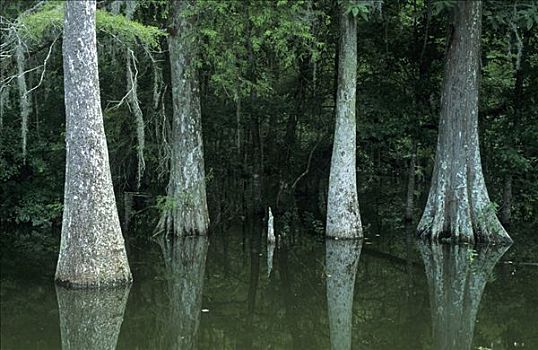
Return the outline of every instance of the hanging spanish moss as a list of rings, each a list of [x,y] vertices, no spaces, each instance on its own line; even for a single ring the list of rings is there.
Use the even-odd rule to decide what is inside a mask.
[[[121,6],[123,2],[123,0],[114,0],[111,4],[111,13],[118,15],[120,12]]]
[[[160,101],[163,90],[163,84],[164,86],[162,69],[158,65],[157,63],[150,54],[150,57],[152,61],[153,71],[153,109],[155,114],[158,114]]]
[[[0,132],[3,128],[3,117],[6,110],[10,109],[9,89],[9,85],[5,85],[0,91]]]
[[[21,118],[21,128],[22,150],[22,155],[24,163],[26,159],[27,147],[28,118],[31,112],[31,108],[30,101],[28,97],[28,93],[26,81],[25,76],[26,58],[24,54],[24,49],[23,44],[19,39],[16,49],[16,56],[18,73],[17,78],[17,82],[19,93],[19,99]]]
[[[126,17],[130,20],[132,19],[138,5],[138,2],[135,0],[131,1],[124,1],[126,5],[125,14],[126,12]]]
[[[144,149],[145,147],[145,135],[143,113],[140,107],[137,92],[137,83],[138,71],[136,66],[134,54],[132,50],[128,48],[127,57],[127,77],[128,99],[129,108],[134,115],[136,124],[138,145],[137,146],[138,162],[137,185],[138,189],[145,169]]]
[[[128,48],[126,56],[127,66],[127,75],[128,103],[130,111],[134,114],[135,118],[137,139],[138,144],[137,147],[138,162],[137,181],[137,188],[139,188],[145,168],[144,147],[145,149],[145,130],[143,113],[140,107],[137,91],[138,81],[138,71],[136,65],[136,58],[132,49]],[[126,1],[125,15],[127,19],[131,20],[138,5],[137,1]],[[122,1],[115,1],[113,11],[119,11]]]

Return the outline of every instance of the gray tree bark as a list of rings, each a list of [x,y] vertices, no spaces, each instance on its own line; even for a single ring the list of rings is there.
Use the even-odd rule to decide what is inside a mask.
[[[362,241],[346,241],[326,240],[326,262],[327,284],[327,298],[330,333],[331,348],[334,350],[347,350],[351,349],[352,332],[352,315],[355,279],[362,246]]]
[[[105,287],[129,284],[132,280],[119,221],[110,171],[109,160],[100,101],[96,43],[95,20],[96,2],[91,0],[65,2],[65,11],[63,45],[66,118],[66,146],[67,152],[63,218],[60,250],[55,279],[60,284],[76,288]]]
[[[482,171],[478,133],[478,83],[480,71],[480,46],[482,5],[481,1],[457,1],[455,8],[453,31],[448,52],[442,94],[439,132],[434,170],[427,204],[418,228],[419,237],[435,241],[448,240],[455,242],[512,242],[497,218],[486,188]]]
[[[345,11],[350,1],[343,1],[340,10],[340,39],[338,60],[338,76],[336,106],[336,123],[329,181],[329,189],[327,203],[327,216],[326,233],[327,237],[344,238],[357,238],[362,237],[362,228],[359,210],[356,179],[356,88],[357,62],[357,19]]]
[[[194,30],[193,17],[184,14],[192,8],[194,2],[190,0],[176,0],[172,2],[173,23],[170,30],[169,43],[173,106],[173,114],[171,144],[172,151],[170,169],[170,178],[167,190],[167,195],[171,203],[164,212],[159,226],[168,233],[176,236],[193,235],[202,235],[207,233],[209,219],[206,198],[206,191],[202,134],[200,98],[197,75],[195,66],[196,52],[196,44],[193,40]]]
[[[508,250],[508,246],[479,246],[476,252],[470,245],[443,245],[424,243],[420,243],[419,248],[424,262],[429,288],[433,334],[434,348],[442,350],[462,350],[471,349],[475,325],[482,293],[494,267],[504,253]]]
[[[67,350],[109,350],[115,350],[118,339],[129,293],[130,285],[122,288],[95,290],[74,290],[57,287],[56,291],[59,308],[62,349]]]

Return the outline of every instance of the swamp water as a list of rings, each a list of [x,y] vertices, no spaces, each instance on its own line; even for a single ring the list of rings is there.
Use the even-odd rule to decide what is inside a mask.
[[[135,283],[128,289],[111,291],[68,291],[54,287],[53,280],[55,255],[43,253],[43,264],[30,264],[31,257],[13,257],[8,246],[2,248],[1,304],[1,349],[332,349],[538,349],[538,267],[516,259],[526,247],[517,243],[509,249],[489,246],[475,250],[468,246],[455,247],[421,244],[410,238],[403,229],[377,235],[370,233],[365,242],[325,241],[317,234],[305,231],[290,233],[278,246],[266,245],[260,225],[240,223],[208,238],[187,238],[172,242],[136,239],[129,242],[128,251]]]

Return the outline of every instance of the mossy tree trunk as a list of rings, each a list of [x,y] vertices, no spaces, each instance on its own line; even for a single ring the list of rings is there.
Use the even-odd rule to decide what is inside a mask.
[[[108,152],[101,108],[98,73],[95,24],[96,2],[91,0],[69,1],[65,3],[65,11],[63,45],[66,118],[66,146],[67,152],[63,218],[60,250],[55,279],[58,283],[76,288],[99,287],[129,284],[132,279],[120,226],[110,171]]]
[[[336,106],[336,123],[331,163],[327,204],[327,216],[326,233],[327,237],[344,238],[357,238],[362,237],[362,230],[358,200],[356,178],[356,88],[357,64],[357,18],[345,12],[351,1],[342,1],[340,12],[340,39],[338,59],[338,76]]]
[[[496,217],[495,210],[489,198],[482,171],[478,132],[478,85],[480,70],[480,46],[482,5],[481,1],[457,1],[454,10],[453,28],[447,57],[441,102],[441,112],[435,164],[429,196],[426,207],[418,227],[418,233],[422,238],[434,241],[447,240],[454,242],[511,242],[510,238]]]
[[[170,176],[167,192],[169,202],[163,214],[160,225],[167,233],[175,236],[196,235],[202,235],[207,233],[209,219],[206,198],[206,191],[201,116],[200,95],[195,64],[196,56],[196,50],[194,17],[187,14],[193,7],[195,1],[189,0],[182,1],[176,0],[171,3],[172,9],[173,23],[170,29],[169,44],[169,55],[171,67],[171,73],[173,108],[172,133],[170,142],[172,147],[170,170]]]

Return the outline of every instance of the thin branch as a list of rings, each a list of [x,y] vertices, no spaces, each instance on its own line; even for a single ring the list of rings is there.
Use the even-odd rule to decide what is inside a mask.
[[[46,68],[47,64],[52,52],[53,47],[60,35],[58,35],[53,41],[49,48],[47,55],[44,60],[43,66],[42,64],[43,69],[41,73],[40,79],[37,85],[32,88],[25,93],[28,94],[36,89],[42,84],[46,70]]]
[[[307,166],[304,172],[297,177],[297,178],[293,183],[291,187],[292,190],[294,190],[297,184],[303,177],[307,175],[310,169],[311,161],[313,154],[318,145],[322,142],[321,141],[320,139],[314,146],[310,152],[307,163]]]

